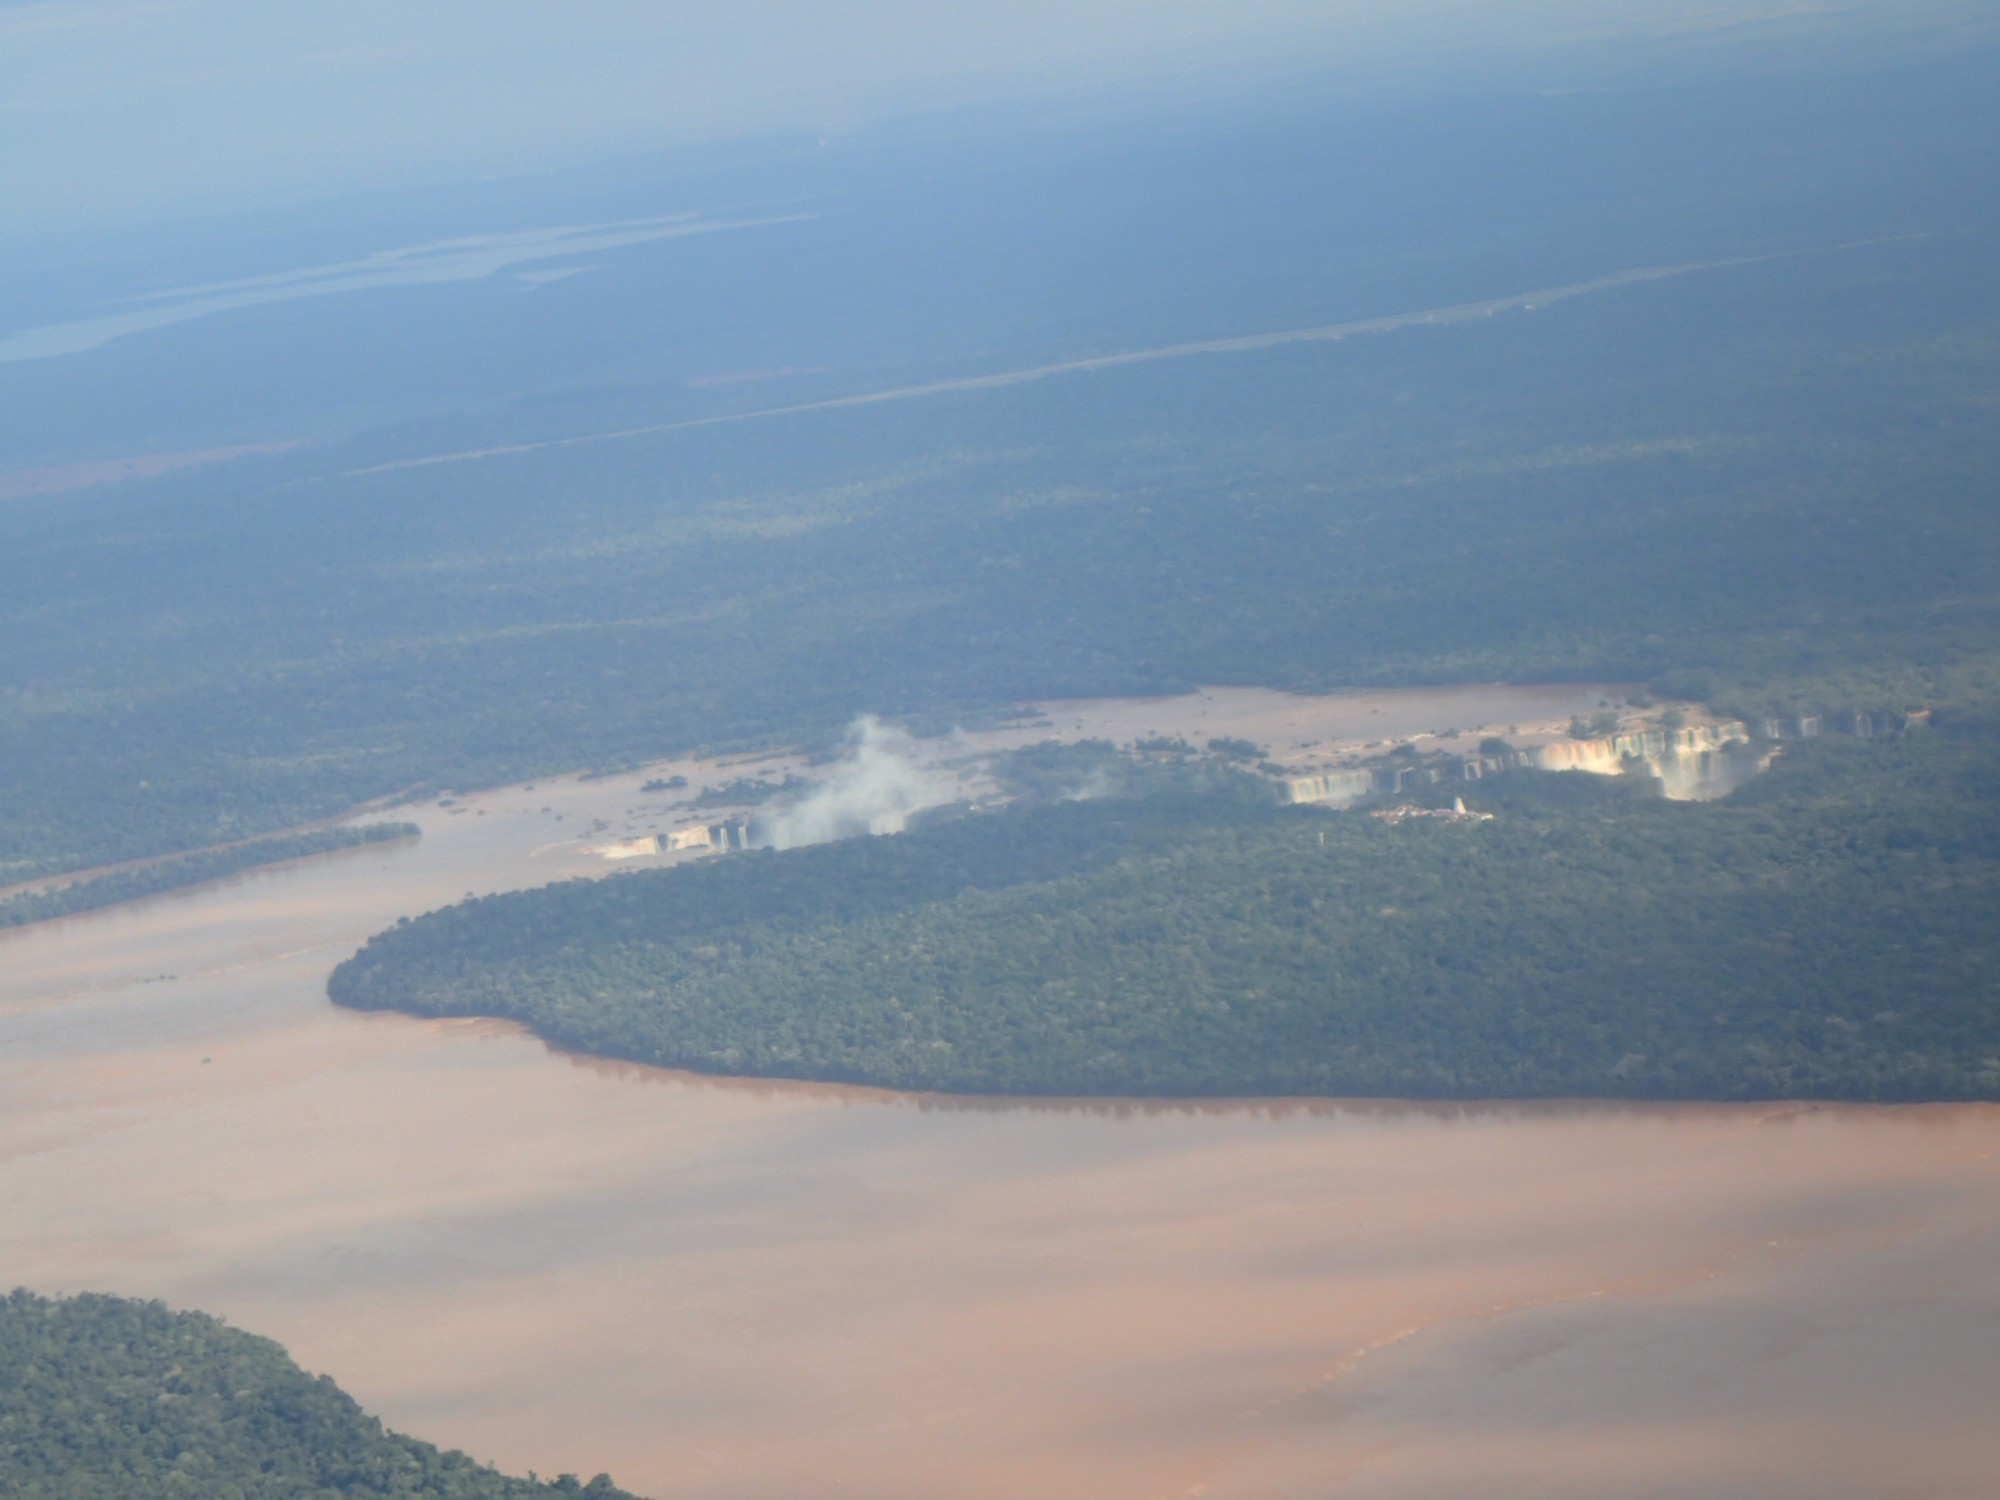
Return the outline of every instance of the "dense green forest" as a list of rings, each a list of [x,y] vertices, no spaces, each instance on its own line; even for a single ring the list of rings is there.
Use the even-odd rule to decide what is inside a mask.
[[[633,1500],[603,1475],[585,1484],[568,1475],[552,1483],[508,1477],[459,1454],[387,1430],[328,1379],[302,1371],[276,1342],[236,1330],[205,1314],[104,1295],[49,1299],[17,1290],[0,1300],[0,1492],[13,1500],[434,1500],[519,1500],[566,1495]]]
[[[1521,772],[1478,784],[1474,804],[1499,816],[1474,826],[1279,807],[1237,789],[1015,808],[868,839],[490,897],[428,915],[379,935],[333,974],[329,993],[346,1006],[515,1017],[572,1048],[697,1069],[961,1091],[1116,1094],[1930,1098],[2000,1098],[2000,742],[1924,731],[1889,740],[1818,739],[1789,747],[1767,775],[1720,804],[1667,803],[1628,779]]]
[[[74,914],[198,884],[259,867],[350,848],[417,836],[420,831],[416,824],[395,822],[284,835],[159,861],[133,869],[116,871],[51,888],[26,891],[0,900],[0,929]]]
[[[860,710],[936,722],[1042,696],[1161,693],[1208,681],[1310,689],[1477,680],[1650,680],[1729,710],[1946,707],[1992,697],[2000,676],[2000,279],[1995,279],[1991,57],[1854,62],[1837,84],[1695,79],[1628,89],[1316,106],[1280,120],[1215,120],[1100,148],[1095,136],[1004,181],[943,169],[774,238],[682,243],[669,267],[570,279],[529,301],[438,305],[429,343],[474,347],[491,321],[560,306],[648,352],[540,394],[406,417],[278,457],[0,507],[0,882],[241,838],[414,786],[462,787],[708,749],[827,739]],[[1080,373],[1026,385],[369,473],[381,461],[711,415],[1205,338],[1402,313],[1673,261],[1823,250],[1701,272],[1449,326]],[[526,382],[565,324],[551,315],[481,366]],[[704,371],[792,367],[803,383],[690,386]],[[104,371],[154,396],[138,339]],[[425,347],[396,378],[433,369]]]

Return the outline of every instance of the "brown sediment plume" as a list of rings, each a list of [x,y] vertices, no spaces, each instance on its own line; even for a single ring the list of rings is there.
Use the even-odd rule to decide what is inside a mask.
[[[1985,1406],[2000,1382],[2000,1109],[1984,1106],[1442,1104],[1352,1100],[985,1100],[689,1075],[560,1055],[505,1023],[344,1014],[323,1001],[325,972],[375,929],[464,894],[602,871],[576,827],[631,806],[641,774],[510,789],[413,811],[426,838],[368,858],[249,873],[233,884],[0,935],[0,1284],[160,1296],[278,1337],[396,1425],[521,1470],[611,1472],[638,1491],[713,1500],[850,1492],[912,1500],[1342,1497],[1972,1494],[2000,1465],[2000,1437]]]

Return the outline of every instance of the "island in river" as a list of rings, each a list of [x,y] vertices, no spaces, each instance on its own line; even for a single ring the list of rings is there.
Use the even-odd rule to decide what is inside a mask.
[[[1820,736],[1785,748],[1770,771],[1724,801],[1672,801],[1636,754],[1622,776],[1505,769],[1533,755],[1494,734],[1469,761],[1398,739],[1320,755],[1345,769],[1307,775],[1241,735],[1139,737],[1133,747],[1052,745],[986,767],[1015,797],[997,806],[972,803],[890,838],[851,837],[814,807],[890,784],[895,767],[879,750],[833,780],[834,792],[731,825],[730,840],[777,846],[594,882],[570,882],[463,902],[383,931],[331,975],[329,995],[351,1008],[513,1019],[577,1051],[706,1071],[982,1094],[1944,1099],[2000,1098],[2000,775],[2000,750],[1987,738],[1921,728],[1880,737]],[[1472,811],[1416,820],[1281,804],[1273,789],[1338,789],[1380,784]],[[1616,733],[1618,714],[1603,712],[1608,744],[1649,745],[1659,732]],[[835,841],[786,848],[794,824]],[[847,833],[868,832],[867,806],[853,806]],[[1422,743],[1478,738],[1454,725]],[[1770,758],[1747,745],[1735,759],[1750,767]],[[1235,769],[1262,756],[1266,779]]]

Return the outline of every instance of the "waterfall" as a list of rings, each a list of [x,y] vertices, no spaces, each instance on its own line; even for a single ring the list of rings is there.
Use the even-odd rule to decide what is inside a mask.
[[[1286,801],[1297,804],[1312,804],[1343,808],[1374,792],[1379,787],[1375,773],[1364,770],[1353,770],[1286,778],[1282,784]]]
[[[1671,800],[1712,800],[1728,795],[1766,768],[1775,752],[1754,747],[1749,727],[1733,721],[1674,729],[1654,728],[1585,739],[1569,739],[1441,764],[1348,770],[1287,777],[1280,784],[1286,802],[1344,808],[1373,793],[1396,795],[1412,787],[1475,780],[1508,770],[1577,771],[1600,775],[1631,775],[1651,778]],[[1794,734],[1819,732],[1817,718],[1808,730],[1793,729]],[[1872,725],[1847,732],[1888,732]]]

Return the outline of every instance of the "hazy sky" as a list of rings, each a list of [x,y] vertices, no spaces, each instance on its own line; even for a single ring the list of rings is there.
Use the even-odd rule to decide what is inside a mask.
[[[793,128],[831,132],[915,107],[1150,85],[1212,85],[1270,72],[1533,44],[1581,32],[1732,26],[1758,14],[1842,11],[1881,0],[1085,0],[0,0],[0,239],[277,203],[459,176],[518,173],[598,155]]]

